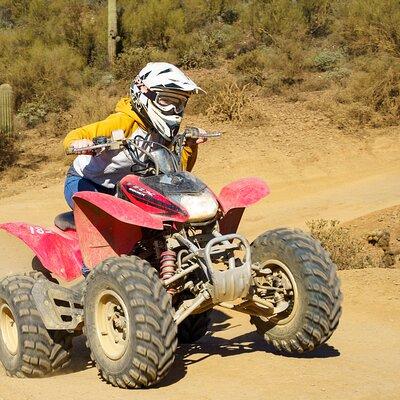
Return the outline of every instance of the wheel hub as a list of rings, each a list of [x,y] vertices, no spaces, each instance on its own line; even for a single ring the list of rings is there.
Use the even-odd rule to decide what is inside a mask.
[[[277,305],[283,301],[289,302],[289,307],[287,307],[283,313],[271,318],[276,324],[281,325],[288,323],[295,315],[298,305],[298,291],[296,282],[292,273],[289,267],[279,260],[271,259],[262,264],[259,270],[261,272],[261,276],[256,277],[257,288],[260,293],[261,297],[269,298]],[[267,273],[263,273],[263,271],[268,271]]]
[[[117,293],[112,290],[104,290],[98,296],[95,309],[96,317],[95,321],[98,338],[104,352],[111,360],[118,360],[124,356],[129,344],[129,316],[125,305],[122,299]]]
[[[16,355],[18,350],[18,330],[16,322],[13,314],[9,306],[5,303],[0,303],[0,334],[6,347],[8,351],[12,355]]]

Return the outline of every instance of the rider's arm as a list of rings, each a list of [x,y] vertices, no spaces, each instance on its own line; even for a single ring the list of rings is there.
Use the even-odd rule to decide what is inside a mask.
[[[190,144],[192,145],[187,145],[183,148],[182,155],[182,162],[183,170],[189,171],[190,172],[193,168],[195,164],[197,158],[198,150],[198,145],[196,144]]]
[[[104,120],[75,129],[68,133],[64,140],[63,145],[66,151],[70,148],[72,143],[78,140],[92,140],[96,137],[102,136],[111,137],[113,131],[120,129],[124,130],[126,136],[128,136],[140,126],[136,120],[123,113],[114,113]],[[197,144],[192,144],[184,147],[182,153],[182,164],[184,170],[191,171],[196,161],[197,155]]]
[[[113,131],[120,129],[124,131],[126,136],[129,136],[132,131],[136,130],[139,126],[137,121],[123,113],[116,113],[111,115],[104,120],[81,127],[68,133],[64,140],[63,145],[66,150],[69,148],[74,141],[85,139],[90,140],[100,136],[111,137]]]

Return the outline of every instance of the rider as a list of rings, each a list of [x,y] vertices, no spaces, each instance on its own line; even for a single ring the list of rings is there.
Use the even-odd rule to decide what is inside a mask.
[[[178,132],[186,104],[191,94],[196,93],[202,90],[178,68],[172,64],[161,62],[154,62],[146,65],[139,73],[132,83],[130,89],[130,97],[124,97],[116,105],[115,112],[104,120],[70,131],[63,142],[65,150],[72,148],[79,154],[68,171],[65,183],[64,194],[68,205],[73,208],[72,196],[79,191],[96,191],[109,194],[115,194],[117,182],[132,171],[132,161],[123,151],[117,150],[103,152],[94,157],[90,153],[78,150],[92,145],[95,137],[111,137],[113,130],[123,130],[125,137],[155,141],[168,146]],[[186,142],[182,152],[182,164],[184,169],[189,171],[193,168],[197,155],[197,144],[203,142],[204,138]]]

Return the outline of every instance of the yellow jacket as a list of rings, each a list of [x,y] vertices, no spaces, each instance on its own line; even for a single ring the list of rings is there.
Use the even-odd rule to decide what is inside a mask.
[[[112,131],[121,129],[125,132],[125,137],[129,137],[139,128],[146,129],[140,117],[132,110],[130,98],[126,97],[120,100],[116,105],[115,112],[102,121],[90,124],[74,130],[68,133],[63,142],[63,146],[67,150],[74,141],[84,139],[92,140],[96,137],[102,136],[111,137]],[[197,156],[197,145],[192,146],[185,146],[182,153],[182,163],[184,170],[191,171],[195,163]]]

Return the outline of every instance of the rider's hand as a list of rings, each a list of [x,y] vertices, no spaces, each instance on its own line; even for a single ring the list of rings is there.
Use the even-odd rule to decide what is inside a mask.
[[[209,139],[207,138],[199,138],[197,139],[196,140],[196,144],[199,144],[204,143]]]
[[[72,142],[71,146],[75,151],[76,154],[92,154],[92,152],[91,150],[83,151],[85,150],[79,151],[79,149],[80,149],[91,146],[93,146],[93,142],[91,140],[85,139],[80,139],[82,140],[77,140],[73,142]]]
[[[200,144],[204,143],[209,139],[205,137],[201,137],[196,139],[194,138],[187,138],[185,144],[189,146],[192,146],[196,144]],[[197,128],[200,134],[204,134],[208,133],[203,129],[201,128]]]

